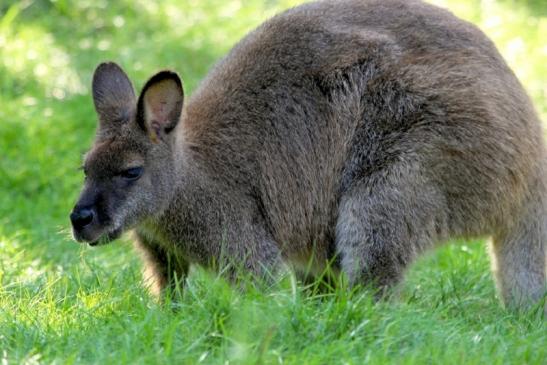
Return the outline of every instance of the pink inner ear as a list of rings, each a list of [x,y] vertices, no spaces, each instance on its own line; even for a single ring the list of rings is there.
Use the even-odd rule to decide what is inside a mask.
[[[169,120],[172,116],[175,109],[179,107],[179,101],[182,97],[181,93],[175,82],[171,80],[163,80],[149,87],[145,95],[145,103],[146,117],[148,124],[152,126],[154,122],[163,125],[169,124],[174,121]]]
[[[167,120],[170,111],[168,109],[168,102],[164,100],[160,101],[156,104],[151,106],[152,110],[152,114],[157,121],[157,122],[161,123],[165,123]]]

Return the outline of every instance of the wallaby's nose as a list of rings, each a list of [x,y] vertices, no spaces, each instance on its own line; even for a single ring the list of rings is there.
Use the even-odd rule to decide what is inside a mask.
[[[79,230],[85,227],[90,224],[93,220],[94,214],[93,210],[88,208],[77,208],[71,213],[70,217],[72,224],[75,229]]]

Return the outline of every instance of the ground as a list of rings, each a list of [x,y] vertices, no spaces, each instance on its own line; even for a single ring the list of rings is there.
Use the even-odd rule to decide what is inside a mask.
[[[182,74],[187,92],[191,92],[210,67],[242,36],[269,16],[299,1],[148,0],[95,1],[43,0],[0,0],[0,358],[2,364],[72,363],[231,364],[381,364],[385,363],[496,364],[543,364],[547,356],[547,325],[540,311],[517,315],[503,309],[497,300],[483,241],[453,243],[431,253],[414,264],[396,299],[375,303],[366,290],[339,290],[323,295],[296,285],[290,277],[271,287],[236,290],[214,275],[198,269],[192,272],[185,291],[176,303],[157,304],[140,285],[140,266],[127,238],[94,250],[71,241],[68,216],[82,183],[81,156],[92,142],[96,119],[88,89],[93,69],[102,60],[115,60],[125,67],[139,89],[148,76],[160,68],[174,68]],[[547,120],[547,5],[544,1],[488,0],[478,1],[434,0],[476,24],[492,37],[531,95],[543,120]]]

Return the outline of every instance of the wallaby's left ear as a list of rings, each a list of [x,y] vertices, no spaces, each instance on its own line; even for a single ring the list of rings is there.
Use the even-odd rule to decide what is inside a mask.
[[[149,79],[142,90],[138,101],[137,110],[137,121],[142,129],[147,132],[154,142],[164,138],[168,134],[175,128],[181,115],[183,105],[184,93],[181,79],[175,72],[169,71],[161,71]]]

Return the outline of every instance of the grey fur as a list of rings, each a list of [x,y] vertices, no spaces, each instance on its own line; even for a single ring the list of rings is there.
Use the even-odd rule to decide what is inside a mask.
[[[122,230],[133,229],[156,292],[186,273],[190,263],[208,266],[234,260],[258,276],[285,263],[297,269],[311,262],[316,273],[330,260],[354,283],[373,283],[385,288],[399,281],[406,267],[422,252],[451,238],[494,236],[493,252],[497,282],[504,303],[520,308],[542,299],[546,288],[547,195],[546,160],[541,124],[526,93],[489,39],[476,27],[439,8],[414,0],[344,0],[308,3],[274,17],[244,38],[210,73],[184,107],[178,123],[153,119],[142,102],[136,103],[130,83],[121,69],[110,64],[99,66],[95,75],[94,96],[100,122],[96,143],[84,161],[88,176],[78,208],[88,203],[98,211],[95,223],[74,235],[81,240],[102,242],[117,237]],[[157,100],[170,115],[179,115],[182,97],[178,75],[168,73],[150,80],[139,99]],[[144,175],[132,184],[120,180],[119,172],[131,164],[144,165]],[[170,94],[178,102],[161,102]],[[172,80],[155,88],[156,80]],[[110,107],[123,100],[119,109]],[[118,115],[127,116],[122,124]]]

